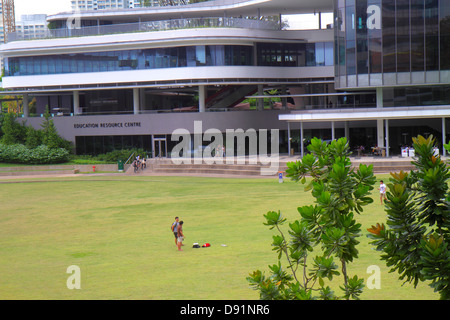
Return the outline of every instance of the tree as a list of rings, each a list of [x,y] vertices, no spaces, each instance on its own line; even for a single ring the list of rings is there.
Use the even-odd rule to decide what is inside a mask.
[[[70,142],[66,141],[60,137],[54,124],[53,120],[49,111],[49,107],[47,105],[44,115],[44,120],[41,125],[42,129],[42,133],[41,137],[42,139],[42,143],[50,148],[50,149],[55,148],[64,148],[70,151]]]
[[[362,213],[364,206],[374,201],[369,196],[375,182],[372,165],[368,166],[361,164],[357,170],[351,166],[349,146],[346,138],[333,141],[329,144],[314,137],[307,149],[312,152],[303,157],[300,161],[288,163],[287,177],[305,184],[310,180],[305,189],[311,192],[315,200],[315,205],[307,205],[297,208],[301,218],[289,224],[288,237],[282,228],[286,220],[280,212],[270,211],[265,215],[265,224],[279,233],[273,237],[272,249],[278,253],[278,262],[270,267],[271,275],[267,277],[259,270],[254,271],[247,279],[252,287],[259,291],[261,299],[335,299],[339,297],[324,283],[327,278],[329,282],[342,273],[343,284],[339,287],[343,290],[343,299],[358,299],[364,287],[363,280],[356,276],[350,277],[348,270],[348,264],[358,257],[358,238],[361,234],[361,226],[355,219],[353,215]],[[287,262],[286,271],[282,266],[282,256]],[[314,257],[309,257],[314,252],[320,252]],[[311,180],[305,177],[311,175]]]
[[[23,124],[19,124],[16,120],[17,118],[16,114],[12,113],[7,113],[3,115],[3,117],[1,126],[1,130],[3,134],[1,138],[0,143],[7,145],[18,144],[16,143],[21,143],[25,140],[26,134],[26,128]]]
[[[450,239],[450,196],[449,191],[450,171],[439,155],[435,153],[436,148],[434,136],[426,138],[419,136],[412,139],[416,158],[413,162],[415,169],[410,172],[391,173],[391,177],[388,184],[387,199],[385,206],[387,217],[386,225],[378,223],[369,229],[369,236],[377,250],[383,252],[381,259],[385,261],[391,272],[397,272],[401,280],[411,283],[416,287],[419,281],[430,281],[429,285],[440,294],[440,299],[450,299],[450,252],[448,246]],[[450,151],[450,143],[444,147]]]
[[[34,129],[32,126],[29,126],[25,129],[27,130],[25,144],[27,147],[32,149],[42,145],[42,132],[43,131]]]

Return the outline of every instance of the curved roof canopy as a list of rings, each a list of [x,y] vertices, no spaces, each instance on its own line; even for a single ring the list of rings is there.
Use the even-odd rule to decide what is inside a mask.
[[[117,21],[121,23],[135,21],[138,16],[142,21],[161,20],[200,17],[210,17],[217,16],[221,17],[254,16],[260,16],[296,14],[323,12],[331,12],[333,9],[333,0],[211,0],[204,2],[186,5],[127,9],[98,10],[84,11],[76,14],[82,19],[105,20],[113,22]],[[66,12],[53,15],[48,17],[48,21],[64,20],[74,16],[74,12]]]

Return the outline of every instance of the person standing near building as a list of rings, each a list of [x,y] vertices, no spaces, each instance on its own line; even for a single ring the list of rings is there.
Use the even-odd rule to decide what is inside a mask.
[[[383,181],[384,180],[380,180],[380,188],[379,186],[380,194],[380,201],[382,205],[383,203],[383,199],[386,200],[386,186]]]
[[[178,251],[184,251],[181,248],[183,240],[184,240],[184,235],[182,227],[184,222],[182,221],[180,221],[177,228],[177,234],[178,238],[177,241]]]

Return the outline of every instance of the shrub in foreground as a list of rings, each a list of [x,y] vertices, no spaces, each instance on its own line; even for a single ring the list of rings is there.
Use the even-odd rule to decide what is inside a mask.
[[[68,161],[70,152],[63,148],[50,148],[45,145],[41,145],[35,148],[29,148],[25,145],[19,144],[8,145],[0,144],[0,162],[8,163],[31,164],[47,164],[62,163]]]

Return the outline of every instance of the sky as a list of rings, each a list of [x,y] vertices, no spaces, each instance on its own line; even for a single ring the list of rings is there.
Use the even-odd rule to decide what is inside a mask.
[[[14,0],[15,8],[16,19],[20,20],[21,15],[28,14],[45,14],[49,15],[67,11],[71,11],[71,0]]]
[[[15,0],[15,6],[16,20],[20,20],[21,15],[28,14],[45,14],[49,15],[64,12],[71,11],[71,0]],[[308,29],[317,28],[318,22],[318,17],[312,14],[310,15],[292,16],[289,20],[290,29]],[[332,23],[332,17],[324,14],[322,18],[323,29],[328,23]]]

